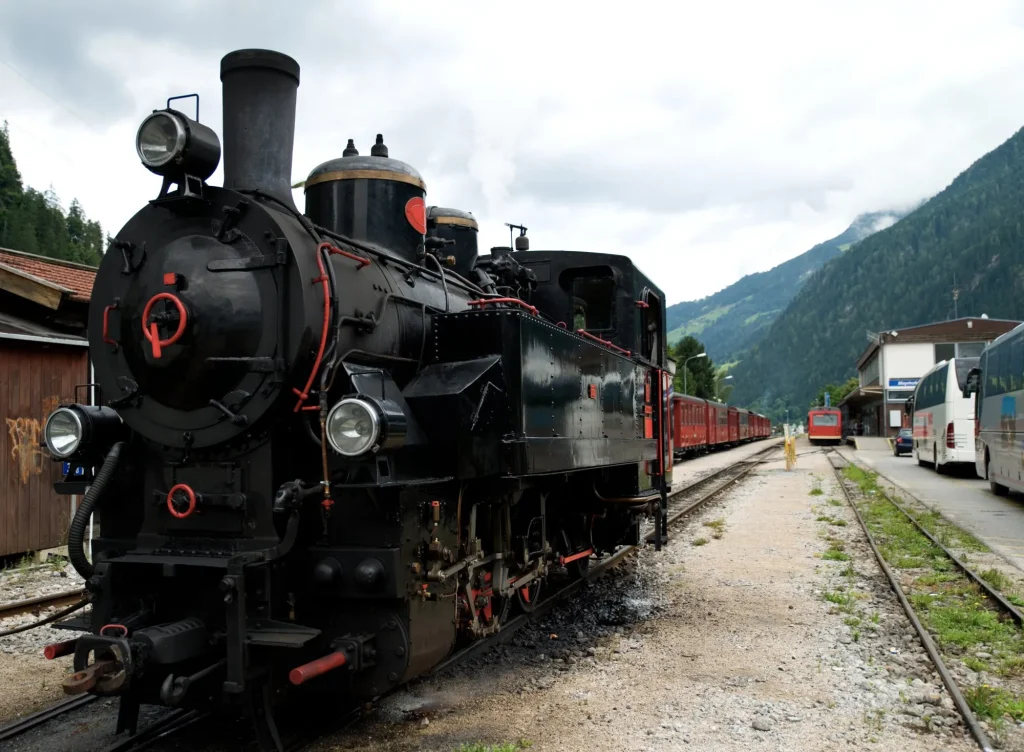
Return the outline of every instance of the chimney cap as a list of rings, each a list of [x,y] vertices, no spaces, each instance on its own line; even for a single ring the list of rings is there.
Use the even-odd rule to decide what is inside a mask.
[[[258,49],[245,49],[233,51],[224,56],[221,62],[221,80],[228,73],[239,69],[256,68],[267,68],[288,74],[298,82],[300,77],[300,65],[292,58],[282,53],[270,50]]]

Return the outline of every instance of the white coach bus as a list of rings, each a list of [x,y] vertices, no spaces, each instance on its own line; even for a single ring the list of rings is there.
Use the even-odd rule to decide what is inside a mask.
[[[992,492],[1002,496],[1010,490],[1024,491],[1024,455],[1018,433],[1018,400],[1024,401],[1024,324],[995,339],[983,352],[978,366],[971,371],[964,392],[976,398],[975,465],[978,477],[989,481]]]
[[[941,474],[946,465],[957,463],[975,463],[974,437],[975,395],[964,396],[969,373],[979,365],[979,357],[966,358],[953,358],[940,362],[924,375],[915,389],[912,399],[914,456],[920,465],[930,465]]]

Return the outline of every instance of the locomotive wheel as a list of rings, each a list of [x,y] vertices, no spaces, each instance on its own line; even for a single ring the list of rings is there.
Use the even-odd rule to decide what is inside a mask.
[[[517,598],[519,605],[523,612],[528,613],[532,613],[536,608],[540,598],[542,581],[539,578],[528,585],[517,590]]]

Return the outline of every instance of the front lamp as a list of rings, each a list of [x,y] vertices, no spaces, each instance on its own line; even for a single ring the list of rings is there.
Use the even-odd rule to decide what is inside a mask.
[[[406,417],[400,406],[393,401],[386,399],[380,400],[361,395],[345,397],[332,407],[327,416],[326,431],[328,441],[334,450],[345,457],[357,457],[370,452],[394,449],[404,444],[408,427]]]
[[[145,167],[156,174],[166,177],[190,176],[205,180],[215,171],[220,160],[221,150],[219,139],[212,129],[171,108],[154,112],[141,123],[136,138],[137,154]]]
[[[118,413],[109,407],[72,404],[60,406],[48,416],[43,430],[45,444],[51,455],[59,459],[65,459],[89,450],[105,452],[117,437],[116,434],[122,423]]]
[[[326,428],[327,437],[334,450],[343,456],[352,457],[359,456],[376,445],[381,432],[381,416],[373,403],[354,397],[343,399],[334,406],[328,414]]]
[[[66,407],[61,407],[54,411],[47,419],[44,430],[44,437],[46,445],[52,455],[62,459],[71,456],[79,448],[84,432],[82,421],[73,409]]]

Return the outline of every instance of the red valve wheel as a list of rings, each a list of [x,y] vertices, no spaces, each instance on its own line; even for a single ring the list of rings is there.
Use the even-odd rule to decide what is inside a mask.
[[[143,335],[152,345],[153,357],[159,359],[162,354],[162,348],[176,343],[184,333],[187,325],[187,311],[182,301],[174,293],[162,292],[154,295],[147,303],[142,314]],[[169,300],[174,304],[179,313],[179,320],[177,330],[168,339],[160,339],[156,323],[150,323],[149,319],[153,306],[160,300]]]
[[[170,489],[167,496],[167,507],[171,515],[179,519],[184,519],[190,516],[195,510],[197,502],[197,498],[195,492],[186,484],[177,484]],[[174,495],[180,491],[184,491],[188,498],[188,506],[184,513],[177,510],[174,503]]]

